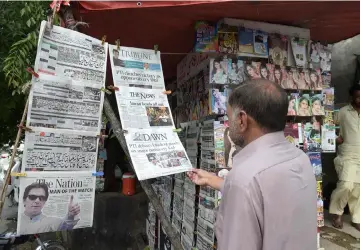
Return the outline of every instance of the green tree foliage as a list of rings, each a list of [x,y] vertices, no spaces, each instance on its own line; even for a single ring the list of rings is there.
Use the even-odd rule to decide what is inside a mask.
[[[35,59],[39,29],[41,21],[46,19],[46,13],[49,8],[49,1],[34,1],[30,2],[12,1],[2,1],[0,4],[0,69],[0,147],[4,144],[11,143],[15,140],[17,129],[16,125],[20,123],[21,118],[25,104],[26,99],[26,95],[22,93],[23,86],[30,81],[31,75],[26,70],[27,67],[33,67]]]

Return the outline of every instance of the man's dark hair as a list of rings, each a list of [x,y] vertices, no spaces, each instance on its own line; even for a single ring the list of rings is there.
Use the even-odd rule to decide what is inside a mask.
[[[26,200],[27,196],[28,198],[29,192],[33,189],[38,188],[42,188],[44,190],[46,199],[47,200],[49,195],[48,186],[44,183],[32,183],[31,185],[27,186],[24,192],[23,196],[23,200]]]
[[[360,91],[360,84],[354,84],[350,87],[349,92],[350,96],[353,96],[354,93],[358,91]]]
[[[238,108],[244,111],[257,122],[259,126],[268,132],[282,131],[285,127],[288,109],[288,97],[286,92],[278,85],[264,79],[260,79],[258,80],[248,80],[242,85],[233,90],[228,101],[229,105],[234,109]]]

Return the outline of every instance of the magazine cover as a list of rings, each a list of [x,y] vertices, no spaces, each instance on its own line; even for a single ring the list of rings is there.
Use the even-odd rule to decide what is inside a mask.
[[[325,124],[323,125],[322,126],[322,140],[321,138],[322,144],[322,151],[325,152],[335,152],[336,150],[336,129],[334,125],[333,126],[331,125]]]
[[[329,111],[333,111],[334,109],[334,88],[327,88],[322,90],[322,97],[324,105],[324,109]]]
[[[305,39],[296,38],[292,38],[291,40],[291,44],[294,58],[296,63],[296,66],[300,67],[307,68],[308,60],[307,55],[307,51],[306,49],[308,41]]]
[[[285,69],[286,74],[284,76],[285,79],[282,82],[282,87],[285,89],[303,89],[299,87],[303,87],[298,83],[301,81],[302,81],[302,75],[298,72],[297,68],[287,67]]]
[[[334,117],[334,113],[333,111],[325,110],[325,116],[323,118],[323,125],[331,126],[335,126]]]
[[[279,65],[280,66],[287,66],[288,58],[288,40],[286,36],[284,36],[277,34],[270,34],[269,37],[269,59],[271,64]]]
[[[331,86],[331,72],[322,72],[321,76],[322,78],[323,85],[322,86],[323,90],[325,88],[330,88]]]
[[[309,89],[314,90],[322,90],[322,86],[323,86],[321,73],[320,69],[316,69],[316,70],[311,69],[308,75],[306,75],[306,79],[305,77]]]
[[[228,83],[231,84],[239,84],[245,80],[244,77],[243,61],[238,62],[236,55],[231,58],[228,58],[228,68],[227,66],[228,72]],[[238,71],[243,71],[242,73]]]
[[[299,133],[299,126],[302,124],[294,123],[287,123],[284,130],[284,134],[286,139],[291,143],[297,147],[299,147],[302,142],[301,137]]]
[[[246,63],[245,64],[245,74],[247,79],[259,79],[261,78],[260,75],[259,71],[255,64],[251,63],[253,62],[248,62]]]
[[[332,71],[331,70],[331,65],[332,49],[332,45],[330,44],[326,46],[322,45],[320,47],[320,53],[319,51],[320,57],[320,67],[322,72]]]
[[[217,52],[218,50],[218,41],[217,30],[216,25],[214,25],[208,22],[204,21],[197,21],[195,25],[195,33],[196,38],[195,49],[196,52]]]
[[[312,115],[317,116],[321,116],[325,115],[323,101],[323,95],[321,94],[313,94],[311,97],[310,101],[311,105],[311,111]]]
[[[310,105],[310,98],[309,94],[303,94],[303,95],[296,99],[297,107],[297,115],[300,116],[311,116]]]
[[[268,34],[264,32],[260,31],[254,31],[254,53],[263,56],[267,56],[268,58]]]
[[[285,73],[283,69],[284,68],[278,67],[280,66],[275,66],[274,71],[274,82],[280,86],[282,86],[283,81]]]
[[[266,64],[264,64],[260,63],[260,75],[262,79],[271,80],[272,77],[271,76]]]
[[[251,29],[240,28],[238,34],[239,51],[240,53],[244,53],[253,54],[254,52],[254,37],[253,30]]]
[[[238,72],[238,76],[240,84],[244,83],[243,82],[247,80],[247,78],[245,72],[245,64],[243,60],[239,60],[238,58],[237,62]]]
[[[322,170],[321,153],[319,152],[308,152],[307,154],[310,160],[313,170],[315,176],[317,181],[322,181]]]
[[[210,114],[220,114],[218,115],[226,114],[227,104],[227,93],[226,91],[222,91],[218,89],[211,89],[209,90],[210,94],[209,100],[210,102],[209,106],[210,108]]]
[[[288,95],[289,103],[287,116],[296,116],[297,114],[297,99],[299,95],[298,93],[291,93]]]
[[[222,24],[218,29],[218,44],[219,52],[223,53],[232,54],[236,54],[238,51],[238,28],[234,26],[230,26],[226,24]]]
[[[266,67],[268,74],[268,80],[273,81],[271,82],[275,82],[275,65],[270,63],[268,63],[267,62]],[[262,70],[263,68],[261,65],[261,73],[262,75]]]
[[[324,217],[323,200],[321,199],[317,199],[317,226],[319,227],[323,227],[324,225]]]
[[[303,145],[304,151],[309,152],[318,152],[322,151],[321,144],[321,126],[319,122],[313,116],[313,122],[311,123],[306,123],[303,130],[304,135],[303,136],[304,140]]]
[[[321,66],[320,65],[321,58],[320,57],[320,43],[316,42],[310,40],[309,42],[310,58],[310,68],[315,69],[320,69]]]
[[[222,56],[218,56],[217,58],[211,58],[210,61],[210,83],[213,84],[226,84],[228,79],[227,78],[228,59],[226,59]]]

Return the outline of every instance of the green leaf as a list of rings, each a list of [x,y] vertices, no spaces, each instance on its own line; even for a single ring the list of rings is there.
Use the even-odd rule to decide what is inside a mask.
[[[25,9],[24,7],[23,9],[21,9],[20,13],[21,17],[24,15],[26,10]]]
[[[29,18],[29,21],[28,19],[26,23],[29,28],[30,28],[31,24],[31,20]]]

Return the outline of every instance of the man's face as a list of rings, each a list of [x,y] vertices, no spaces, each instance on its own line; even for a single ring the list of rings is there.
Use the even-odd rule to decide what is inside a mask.
[[[35,188],[31,189],[28,195],[24,201],[25,213],[26,215],[31,216],[35,216],[41,214],[42,209],[46,201],[46,197],[45,192],[43,188]]]
[[[354,103],[358,106],[360,105],[360,91],[354,91],[352,98]]]
[[[243,147],[244,143],[244,136],[242,135],[242,131],[241,126],[240,128],[242,122],[240,117],[238,113],[234,113],[234,112],[230,105],[228,105],[227,108],[227,114],[229,122],[229,136],[233,143],[238,146]]]
[[[113,56],[114,58],[118,59],[119,56],[119,52],[118,51],[114,51]]]

